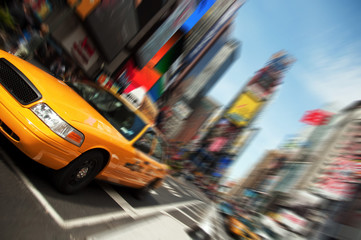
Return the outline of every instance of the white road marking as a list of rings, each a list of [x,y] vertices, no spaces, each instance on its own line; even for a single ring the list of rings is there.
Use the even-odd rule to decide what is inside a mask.
[[[150,190],[150,193],[153,195],[160,195],[154,190]]]
[[[192,206],[198,213],[199,216],[202,217],[206,214],[207,210],[208,209],[204,209],[197,205],[193,206]]]
[[[201,208],[201,207],[197,205],[193,207],[195,208],[199,211],[201,212],[205,212],[205,209]]]
[[[68,229],[79,227],[96,225],[97,224],[101,224],[107,222],[123,219],[129,217],[128,213],[124,211],[116,211],[118,212],[113,212],[105,214],[96,215],[87,217],[78,218],[64,221],[63,228]]]
[[[209,199],[207,199],[204,195],[194,192],[194,190],[189,187],[185,187],[186,191],[190,194],[191,194],[191,196],[199,198],[205,201],[209,201]],[[179,180],[173,177],[168,177],[168,179],[167,180],[171,183],[169,180],[173,180],[171,181],[176,182],[184,183],[184,181]]]
[[[183,194],[187,196],[190,196],[189,193],[188,193],[183,189],[179,186],[173,182],[168,180],[169,183],[176,188]]]
[[[184,215],[188,218],[192,220],[193,222],[198,223],[200,222],[196,220],[180,209],[178,208],[175,209]]]
[[[199,210],[195,209],[195,210],[187,206],[183,207],[187,209],[190,211],[194,214],[198,216],[199,218],[201,216],[199,212]]]
[[[0,152],[0,153],[9,166],[12,168],[25,185],[40,203],[43,207],[48,214],[49,212],[49,214],[58,225],[62,226],[64,225],[64,221],[62,218],[49,203],[45,198],[35,187],[21,171],[10,159],[7,155]]]
[[[187,189],[190,190],[188,192],[193,196],[197,198],[203,199],[204,201],[204,196],[203,196],[198,193],[194,192],[195,191],[191,189]]]
[[[189,188],[187,188],[187,192],[191,194],[193,196],[199,198],[201,198],[201,196],[195,192],[194,191],[193,189]]]
[[[178,222],[183,226],[185,231],[191,228],[189,228],[189,227],[182,222],[180,221],[176,218],[164,211],[161,211],[161,213],[166,215],[170,217]]]
[[[137,209],[133,208],[117,193],[119,197],[114,195],[115,189],[113,193],[110,187],[105,187],[107,194],[114,199],[115,198],[117,203],[125,210],[123,211],[119,211],[103,214],[67,220],[64,220],[39,191],[22,172],[12,161],[6,154],[0,151],[0,153],[9,166],[10,166],[29,190],[40,203],[45,210],[51,217],[60,227],[64,229],[68,229],[85,226],[89,226],[122,219],[129,217],[135,218],[140,218],[156,214],[162,212],[173,210],[179,207],[190,206],[197,206],[203,202],[199,200],[195,200],[162,205],[148,207],[138,208]]]
[[[134,219],[137,215],[135,209],[120,195],[114,189],[108,185],[103,183],[99,183],[99,184],[102,188],[117,204],[127,213]]]
[[[156,206],[148,207],[137,208],[136,210],[137,214],[141,215],[143,218],[143,216],[147,216],[155,213],[156,212],[167,211],[174,210],[175,208],[194,205],[195,204],[197,204],[201,201],[197,200],[190,200],[192,201],[181,202],[168,204]]]
[[[177,192],[170,186],[168,185],[170,184],[166,184],[168,183],[163,182],[163,187],[164,187],[173,195],[180,198],[183,196],[181,195]]]

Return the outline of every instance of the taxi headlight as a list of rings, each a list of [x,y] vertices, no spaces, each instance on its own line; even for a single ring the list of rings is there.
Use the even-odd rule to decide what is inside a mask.
[[[35,115],[40,119],[55,133],[59,136],[71,143],[77,146],[81,146],[84,140],[84,135],[66,122],[56,113],[47,105],[44,103],[40,103],[35,105],[30,108]]]

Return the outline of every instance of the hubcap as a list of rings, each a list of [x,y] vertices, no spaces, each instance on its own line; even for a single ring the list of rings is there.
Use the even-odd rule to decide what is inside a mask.
[[[79,180],[80,179],[84,178],[87,174],[89,170],[89,168],[87,167],[82,167],[84,168],[80,169],[76,176]]]
[[[76,185],[80,184],[87,179],[87,178],[93,171],[96,164],[96,161],[94,160],[88,160],[84,162],[78,168],[74,170],[72,174],[69,178],[69,184],[72,185]]]

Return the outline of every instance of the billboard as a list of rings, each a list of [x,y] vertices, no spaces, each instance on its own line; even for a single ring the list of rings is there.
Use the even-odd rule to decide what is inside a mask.
[[[154,67],[157,71],[163,74],[164,74],[169,70],[171,66],[179,57],[182,53],[184,39],[183,37],[179,37],[176,42],[174,42],[169,50],[163,55],[161,59],[154,59],[154,57],[153,57],[151,61],[153,61],[153,58],[155,63]],[[169,41],[168,41],[166,45],[167,45]],[[156,55],[157,56],[158,52]]]
[[[275,220],[283,224],[293,231],[299,233],[303,234],[307,230],[308,222],[309,224],[308,220],[298,215],[292,211],[285,209],[280,209]]]
[[[267,64],[271,71],[276,72],[274,73],[282,72],[286,70],[287,70],[288,66],[294,62],[295,60],[288,55],[286,51],[282,50],[272,55],[270,60]]]
[[[210,28],[214,28],[215,25],[217,25],[216,23],[221,17],[225,15],[226,10],[234,3],[234,0],[217,0],[213,5],[196,24],[188,33],[186,36],[186,39],[185,54],[187,54],[203,39],[204,39],[206,34],[210,32],[212,32]]]
[[[101,1],[101,3],[85,18],[84,23],[92,37],[93,40],[97,43],[97,47],[106,61],[111,62],[121,51],[128,42],[136,35],[139,30],[138,20],[137,22],[136,12],[133,1]]]
[[[230,121],[238,127],[240,127],[247,126],[254,115],[258,112],[260,108],[263,104],[263,102],[259,102],[254,99],[249,93],[245,92],[243,92],[231,106],[226,113],[225,116]]]
[[[61,42],[63,47],[72,57],[76,59],[78,63],[85,72],[89,71],[97,62],[99,58],[98,53],[94,46],[94,45],[88,37],[84,29],[80,25],[64,39]]]
[[[227,157],[222,157],[222,158],[218,160],[217,165],[215,170],[212,174],[212,176],[217,177],[219,178],[223,176],[225,172],[231,164],[234,161],[231,158]]]
[[[234,126],[231,122],[226,119],[221,119],[214,128],[211,133],[208,137],[207,140],[209,144],[208,145],[208,150],[211,152],[217,152],[224,151],[227,143],[233,141],[236,136],[237,136],[239,132],[236,126]]]
[[[247,129],[247,130],[242,132],[236,137],[227,151],[227,153],[233,155],[237,155],[251,140],[256,134],[260,130],[257,128],[253,128],[251,129]]]
[[[321,125],[327,125],[330,119],[333,114],[329,112],[323,110],[317,109],[318,110],[307,111],[300,121],[307,124],[312,125],[318,126]]]
[[[216,1],[217,0],[201,0],[196,9],[193,13],[181,27],[182,30],[186,33],[188,33],[192,28],[203,16],[210,8]]]
[[[166,85],[164,74],[152,87],[149,91],[148,93],[151,99],[155,102],[161,97],[163,93],[165,88],[165,83]]]
[[[192,14],[196,7],[195,0],[186,0],[181,2],[177,7],[163,23],[153,34],[138,50],[135,55],[137,64],[139,68],[143,68],[148,62],[158,51],[171,37],[181,26],[191,14]]]
[[[238,2],[234,3],[236,4],[231,5],[229,9],[220,17],[218,21],[213,24],[206,32],[203,37],[196,42],[193,43],[186,56],[184,59],[184,64],[186,64],[192,62],[199,54],[205,47],[217,34],[228,21],[233,17],[236,12],[241,6],[242,5]],[[198,36],[199,34],[200,33],[196,32],[192,34]],[[188,36],[186,42],[190,41]],[[184,50],[187,51],[187,49]],[[186,44],[189,45],[191,44]]]
[[[152,58],[147,64],[147,65],[151,67],[155,67],[168,53],[168,52],[173,50],[171,49],[175,47],[175,46],[180,40],[183,36],[183,34],[181,31],[177,31],[159,50]]]
[[[136,68],[132,59],[130,59],[123,68],[123,69],[113,76],[114,79],[116,79],[116,82],[121,82],[123,87],[125,84],[126,86],[125,90],[124,88],[124,93],[128,93],[135,89],[140,87],[144,87],[145,91],[148,92],[153,86],[161,77],[161,76],[162,75],[152,68],[148,66],[146,66],[142,69],[140,70]]]
[[[219,152],[225,145],[228,141],[229,139],[225,137],[216,137],[209,147],[208,150],[211,152]]]
[[[100,4],[101,0],[67,0],[68,4],[73,8],[75,8],[76,13],[77,13],[82,20],[83,20]]]
[[[206,41],[202,42],[202,47],[194,47],[198,50],[191,55],[185,53],[186,47],[184,43],[183,49],[183,53],[175,62],[171,67],[172,71],[168,71],[166,90],[167,89],[172,86],[176,86],[179,82],[186,78],[186,76],[189,76],[195,67],[199,67],[210,59],[216,52],[215,48],[219,49],[228,39],[228,35],[224,33],[227,28],[229,22],[227,22],[216,31],[212,31]],[[201,41],[200,37],[197,41]],[[224,42],[220,46],[220,42]],[[199,63],[201,60],[203,63]]]
[[[29,4],[34,13],[35,16],[41,21],[43,21],[48,17],[52,10],[52,7],[50,1],[46,0],[25,0],[24,2],[27,4]],[[10,4],[10,1],[9,2]]]

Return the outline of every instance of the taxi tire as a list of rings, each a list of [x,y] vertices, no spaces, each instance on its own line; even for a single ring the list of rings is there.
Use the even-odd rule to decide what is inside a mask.
[[[76,192],[83,188],[91,182],[102,169],[104,165],[104,155],[100,151],[94,150],[86,152],[81,155],[71,162],[65,167],[55,172],[53,180],[55,187],[61,192],[67,194],[71,194]],[[88,168],[84,176],[79,178],[78,175],[80,174],[81,170],[87,168]]]

